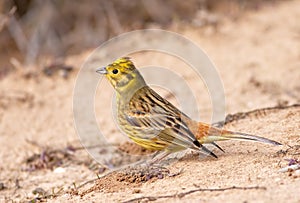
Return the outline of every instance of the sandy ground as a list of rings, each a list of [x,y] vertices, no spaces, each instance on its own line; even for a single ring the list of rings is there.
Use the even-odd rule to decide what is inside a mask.
[[[225,125],[228,129],[256,134],[281,142],[284,146],[272,146],[263,144],[232,141],[219,143],[226,153],[215,151],[220,156],[217,160],[210,158],[201,158],[195,153],[189,153],[179,161],[166,167],[173,176],[166,176],[161,171],[148,181],[142,178],[131,179],[132,174],[126,171],[111,174],[95,182],[91,182],[82,187],[78,188],[84,182],[97,178],[96,174],[103,174],[104,169],[91,159],[86,151],[75,148],[81,146],[73,124],[72,96],[77,73],[75,69],[66,80],[57,74],[49,78],[41,74],[27,78],[19,71],[10,74],[0,80],[0,139],[1,145],[0,156],[2,164],[0,166],[0,202],[24,202],[35,198],[52,202],[94,202],[115,201],[120,202],[147,196],[153,196],[142,200],[152,200],[158,202],[171,201],[196,202],[300,202],[300,171],[279,172],[280,169],[300,160],[300,106],[294,106],[269,110],[263,110],[244,115],[242,119],[235,119]],[[182,24],[174,25],[169,29],[183,34],[200,45],[215,63],[224,85],[226,100],[226,110],[228,114],[275,106],[287,106],[300,103],[300,1],[286,1],[266,6],[256,11],[247,12],[237,20],[222,19],[218,25],[201,28]],[[95,107],[101,124],[112,137],[119,137],[120,133],[109,119],[101,119],[101,115],[110,115],[109,108]],[[196,97],[201,97],[200,110],[204,121],[210,121],[210,108],[209,95],[204,93]],[[91,52],[85,52],[77,56],[70,56],[65,63],[79,68],[85,58]],[[132,55],[138,65],[150,58],[150,53]],[[163,60],[159,53],[150,59],[158,60],[171,66],[179,66]],[[187,72],[186,79],[193,84],[197,78]],[[104,96],[111,98],[113,90],[108,86]],[[223,191],[201,191],[201,189],[218,189],[230,188]],[[201,92],[201,87],[195,87],[196,92]],[[163,198],[162,195],[171,195]],[[175,174],[182,169],[181,173]]]

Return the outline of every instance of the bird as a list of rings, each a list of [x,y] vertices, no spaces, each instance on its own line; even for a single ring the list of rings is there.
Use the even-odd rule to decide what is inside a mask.
[[[225,151],[215,143],[218,141],[235,140],[256,141],[276,145],[281,145],[281,143],[262,137],[244,133],[231,131],[215,127],[206,123],[195,121],[177,108],[167,100],[162,97],[149,86],[148,86],[143,77],[129,57],[122,57],[104,67],[97,68],[96,72],[105,76],[116,91],[117,115],[117,121],[120,128],[132,141],[144,148],[151,150],[156,151],[158,155],[154,157],[152,163],[159,162],[170,154],[187,149],[195,150],[218,159],[218,156],[204,145],[209,144],[213,145],[222,151]]]

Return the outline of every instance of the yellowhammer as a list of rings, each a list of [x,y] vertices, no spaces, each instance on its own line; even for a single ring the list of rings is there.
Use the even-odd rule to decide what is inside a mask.
[[[105,67],[97,69],[97,72],[105,75],[117,92],[117,111],[118,123],[122,130],[137,144],[148,149],[158,151],[164,151],[160,155],[156,157],[154,162],[158,161],[171,153],[183,150],[189,148],[203,152],[217,158],[217,156],[202,144],[213,144],[221,150],[223,150],[214,142],[233,139],[264,142],[275,145],[282,145],[279,143],[269,139],[257,136],[215,128],[210,125],[192,120],[185,114],[179,110],[173,105],[150,88],[145,82],[142,76],[128,57],[124,57],[117,60]]]

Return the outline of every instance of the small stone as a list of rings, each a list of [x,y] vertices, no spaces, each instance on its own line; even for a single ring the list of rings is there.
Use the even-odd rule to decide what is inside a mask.
[[[45,195],[46,193],[46,191],[42,188],[39,187],[35,189],[32,191],[33,194],[38,195]]]
[[[4,190],[5,188],[5,187],[4,183],[0,182],[0,190]]]
[[[52,172],[57,173],[65,173],[66,171],[66,169],[61,167],[59,167],[53,170],[55,171]]]
[[[279,178],[275,178],[274,181],[276,182],[280,182],[282,180]]]
[[[158,174],[157,177],[159,179],[163,179],[163,174]]]
[[[135,188],[132,193],[141,193],[141,190],[139,188]]]

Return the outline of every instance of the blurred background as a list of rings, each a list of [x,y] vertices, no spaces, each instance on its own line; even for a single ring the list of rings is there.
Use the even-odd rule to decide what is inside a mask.
[[[202,27],[210,25],[216,27],[225,19],[237,20],[241,14],[246,10],[258,10],[266,4],[273,4],[276,0],[266,0],[262,1],[258,0],[249,1],[245,0],[191,0],[187,1],[175,0],[116,0],[108,1],[104,0],[72,1],[48,0],[2,0],[0,3],[0,20],[1,68],[2,72],[7,71],[16,66],[25,66],[35,64],[44,56],[50,57],[54,60],[61,59],[69,55],[78,53],[85,49],[95,48],[102,43],[116,35],[136,29],[155,28],[169,29],[176,30],[176,24],[198,27]]]

